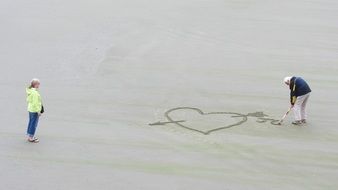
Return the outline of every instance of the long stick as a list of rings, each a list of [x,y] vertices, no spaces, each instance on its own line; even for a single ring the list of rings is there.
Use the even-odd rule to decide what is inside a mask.
[[[284,120],[291,110],[293,108],[290,107],[287,112],[286,112],[282,118],[278,123],[279,124],[281,124]]]

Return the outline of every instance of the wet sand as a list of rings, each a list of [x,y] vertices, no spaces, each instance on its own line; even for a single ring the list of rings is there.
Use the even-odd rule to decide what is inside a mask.
[[[315,1],[303,0],[268,1],[256,0],[225,1],[181,0],[140,0],[135,2],[130,0],[66,1],[20,0],[16,1],[2,0],[0,4],[0,39],[1,87],[0,102],[3,108],[0,131],[0,176],[2,188],[14,190],[75,189],[190,189],[237,190],[257,189],[334,190],[338,188],[338,130],[337,126],[338,84],[338,3],[330,0]],[[262,111],[273,119],[278,119],[288,110],[288,90],[282,82],[283,77],[289,75],[301,76],[308,81],[313,91],[308,107],[309,122],[307,126],[297,127],[291,125],[292,113],[282,126],[256,122],[256,118],[249,117],[245,123],[205,135],[174,124],[148,126],[152,122],[168,121],[165,115],[166,111],[178,107],[194,107],[206,112],[232,112],[245,114]],[[24,140],[28,116],[26,111],[25,90],[28,80],[36,76],[42,80],[41,92],[46,110],[37,132],[41,142],[37,144],[29,144]],[[186,121],[185,125],[204,131],[234,123],[232,116],[205,115],[182,110],[171,115]]]

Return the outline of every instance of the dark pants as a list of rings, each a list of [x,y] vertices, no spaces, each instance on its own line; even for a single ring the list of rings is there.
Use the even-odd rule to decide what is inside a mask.
[[[35,113],[29,112],[29,121],[27,131],[27,135],[30,137],[34,137],[37,126],[38,125],[39,117],[38,113]]]

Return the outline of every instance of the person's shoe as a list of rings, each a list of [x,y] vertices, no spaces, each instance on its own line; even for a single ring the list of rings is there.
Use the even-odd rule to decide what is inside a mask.
[[[39,143],[39,139],[34,137],[35,138],[28,138],[28,142],[33,143]]]
[[[301,120],[302,123],[305,124],[307,123],[305,119]]]
[[[292,122],[293,125],[301,125],[302,123],[303,122],[299,120],[297,121]]]

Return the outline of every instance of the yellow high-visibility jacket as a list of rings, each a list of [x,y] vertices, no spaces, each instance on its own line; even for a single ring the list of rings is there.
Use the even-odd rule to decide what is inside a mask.
[[[28,109],[29,112],[36,113],[41,112],[42,108],[42,102],[40,94],[37,89],[33,88],[26,88],[27,97]]]

